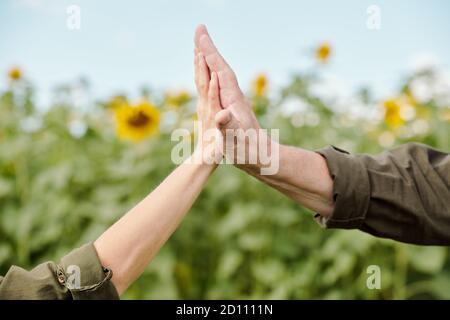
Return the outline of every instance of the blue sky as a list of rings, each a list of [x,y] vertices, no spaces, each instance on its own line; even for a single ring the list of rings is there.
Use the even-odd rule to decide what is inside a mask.
[[[252,78],[259,72],[267,72],[274,87],[287,82],[292,71],[307,68],[309,50],[321,41],[330,41],[334,50],[332,61],[323,72],[337,79],[342,87],[352,90],[362,85],[372,86],[379,95],[386,95],[393,91],[399,80],[407,71],[413,57],[424,56],[425,61],[435,55],[445,69],[450,66],[450,1],[370,1],[360,0],[328,1],[196,0],[106,1],[70,0],[1,0],[0,5],[0,72],[5,73],[11,65],[19,65],[38,88],[40,101],[46,103],[50,89],[61,82],[70,82],[84,75],[89,79],[96,97],[103,98],[118,92],[136,94],[143,84],[156,89],[193,89],[192,40],[196,25],[203,23],[207,25],[217,45],[234,68],[243,87],[247,88]],[[81,7],[81,31],[70,31],[66,26],[66,7],[72,3]],[[366,28],[366,8],[373,3],[381,8],[381,31],[371,31]]]

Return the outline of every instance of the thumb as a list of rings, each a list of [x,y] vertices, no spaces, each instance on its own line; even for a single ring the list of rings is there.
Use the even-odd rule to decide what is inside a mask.
[[[238,120],[237,120],[229,109],[223,109],[217,113],[215,117],[215,121],[216,125],[220,130],[231,129],[239,129],[239,124]]]

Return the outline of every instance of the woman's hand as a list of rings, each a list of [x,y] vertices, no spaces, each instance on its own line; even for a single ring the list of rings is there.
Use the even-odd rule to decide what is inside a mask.
[[[216,73],[210,73],[203,56],[196,56],[195,61],[196,84],[199,94],[198,117],[202,124],[199,142],[192,159],[189,158],[178,167],[152,192],[99,237],[94,243],[98,255],[102,265],[113,271],[112,281],[120,296],[128,286],[136,280],[177,227],[200,193],[208,178],[217,166],[216,157],[222,155],[216,152],[215,138],[210,135],[217,131],[215,123],[215,116],[221,109],[219,99],[219,87]]]
[[[215,119],[218,112],[222,110],[220,103],[218,77],[216,72],[211,73],[206,63],[205,57],[200,53],[196,52],[194,60],[195,70],[195,79],[198,95],[197,116],[198,114],[198,141],[195,153],[195,159],[208,164],[213,164],[217,165],[222,160],[222,134],[217,128]]]

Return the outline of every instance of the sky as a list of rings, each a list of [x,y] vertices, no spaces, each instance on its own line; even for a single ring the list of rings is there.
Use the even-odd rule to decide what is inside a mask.
[[[324,41],[331,43],[333,50],[332,60],[321,72],[343,90],[351,91],[363,86],[373,87],[377,95],[388,95],[396,91],[400,80],[412,68],[422,63],[437,63],[448,70],[450,66],[450,1],[424,1],[416,0],[378,1],[354,0],[335,1],[253,0],[150,0],[109,1],[103,0],[0,0],[0,72],[4,75],[11,66],[18,65],[38,89],[38,101],[43,104],[48,103],[51,90],[60,83],[72,82],[81,77],[89,79],[94,95],[101,99],[117,93],[137,95],[142,85],[158,90],[194,90],[192,59],[194,30],[199,23],[206,24],[217,46],[236,72],[242,87],[246,89],[253,78],[261,72],[267,73],[272,89],[285,84],[293,72],[305,70],[310,63],[312,48]],[[80,7],[80,30],[70,30],[67,26],[67,8],[70,4]],[[369,30],[366,24],[368,18],[367,7],[375,4],[380,10],[380,30]],[[0,86],[6,85],[6,77],[1,77]]]

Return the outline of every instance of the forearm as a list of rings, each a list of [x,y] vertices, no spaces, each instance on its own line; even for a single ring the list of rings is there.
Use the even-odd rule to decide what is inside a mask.
[[[114,271],[112,280],[120,295],[139,276],[161,247],[175,230],[201,191],[208,177],[214,169],[214,165],[191,163],[185,161],[168,176],[158,187],[98,238],[94,244],[102,264]]]
[[[279,169],[275,175],[262,175],[259,167],[244,167],[243,169],[260,180],[273,187],[302,205],[326,217],[331,214],[333,207],[332,191],[333,189],[333,180],[331,179],[325,159],[318,153],[303,149],[279,144]]]

